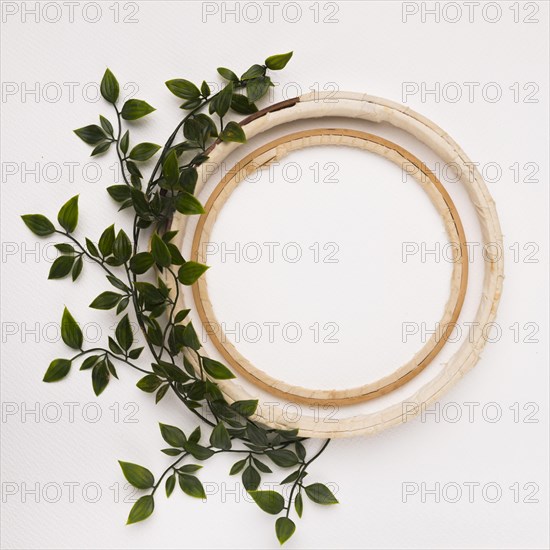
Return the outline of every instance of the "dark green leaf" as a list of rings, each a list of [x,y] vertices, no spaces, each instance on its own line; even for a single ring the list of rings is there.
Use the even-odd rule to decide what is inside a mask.
[[[279,54],[268,57],[265,61],[265,65],[271,70],[282,70],[287,64],[291,58],[294,52],[289,52],[284,54]]]
[[[209,86],[207,82],[205,81],[203,81],[201,85],[201,93],[203,97],[207,97],[210,95],[211,91]]]
[[[76,259],[76,260],[72,269],[72,281],[76,281],[79,276],[81,272],[83,267],[83,263],[82,256],[81,256]]]
[[[210,438],[210,443],[213,447],[224,450],[229,450],[232,446],[231,439],[224,424],[220,421],[211,433]]]
[[[266,451],[266,455],[277,465],[281,467],[286,468],[294,466],[299,462],[298,458],[294,452],[284,449]]]
[[[166,480],[165,488],[167,497],[170,497],[175,487],[176,478],[176,474],[174,472],[173,474],[169,476]]]
[[[161,423],[160,426],[161,434],[164,440],[169,444],[175,447],[183,448],[186,442],[186,438],[182,430],[174,426],[166,425]]]
[[[195,330],[191,322],[185,326],[183,333],[183,343],[185,346],[195,350],[200,350],[201,345]]]
[[[107,188],[107,191],[114,200],[118,202],[123,202],[129,199],[131,195],[130,188],[125,185],[114,185]]]
[[[114,225],[112,225],[105,229],[105,230],[102,234],[99,240],[98,245],[100,251],[103,256],[108,256],[112,253],[115,237],[115,232]]]
[[[95,156],[99,154],[105,153],[110,147],[111,143],[111,141],[106,141],[99,143],[92,151],[91,156]]]
[[[296,470],[290,474],[280,482],[281,485],[294,482],[295,481],[300,477],[300,470]]]
[[[227,68],[219,67],[217,71],[224,79],[235,82],[238,82],[239,79],[235,73]]]
[[[191,454],[195,458],[198,460],[206,460],[211,457],[215,452],[207,448],[200,445],[189,442],[187,442],[185,446],[185,450]]]
[[[96,246],[90,239],[86,238],[85,240],[86,242],[86,246],[90,254],[94,257],[99,257],[99,252]]]
[[[55,232],[55,228],[53,224],[44,216],[39,214],[30,214],[21,216],[24,222],[29,229],[35,234],[41,236],[46,236],[51,234]]]
[[[139,489],[147,489],[153,487],[154,483],[154,475],[146,468],[137,464],[119,461],[120,466],[127,481],[133,486]]]
[[[252,80],[248,80],[246,89],[248,98],[250,102],[255,102],[262,98],[268,91],[271,84],[271,79],[268,77],[261,77]]]
[[[91,355],[83,361],[82,366],[81,364],[80,370],[87,370],[91,368],[96,364],[99,359],[99,355]]]
[[[276,530],[276,535],[281,545],[283,545],[287,540],[291,538],[295,531],[296,527],[293,521],[287,517],[281,517],[276,520],[275,528]]]
[[[219,93],[216,98],[215,111],[220,117],[224,117],[228,111],[230,107],[233,93],[233,83],[229,82]]]
[[[60,380],[66,376],[69,372],[71,367],[71,361],[66,359],[54,359],[50,364],[44,376],[43,381],[46,382],[54,382]]]
[[[128,151],[129,147],[129,131],[127,130],[122,137],[120,141],[120,146],[121,150],[125,155]]]
[[[302,462],[305,458],[306,456],[306,451],[304,445],[300,442],[295,442],[295,446],[296,453],[298,457]]]
[[[274,491],[263,491],[253,490],[248,492],[260,508],[264,511],[270,514],[278,514],[283,510],[285,502],[283,496]]]
[[[139,347],[141,348],[136,348],[132,350],[129,352],[129,356],[131,359],[135,359],[139,358],[144,348],[145,347]]]
[[[81,330],[77,323],[70,313],[68,309],[64,308],[61,324],[61,335],[65,344],[74,349],[80,350],[82,348],[83,340],[83,335]]]
[[[157,390],[161,383],[160,379],[154,374],[149,374],[140,379],[136,385],[141,390],[148,393],[152,393]]]
[[[232,97],[231,104],[231,109],[238,113],[247,115],[259,111],[255,104],[250,101],[247,97],[241,94],[236,94],[234,93]]]
[[[78,195],[73,197],[63,205],[58,214],[58,221],[61,226],[69,233],[73,232],[77,226],[78,218]]]
[[[178,469],[180,470],[179,471],[183,473],[193,473],[199,471],[204,466],[200,465],[192,464],[187,464]]]
[[[92,384],[95,395],[98,396],[102,393],[107,386],[109,382],[110,377],[109,370],[105,361],[102,361],[93,367],[92,372]]]
[[[259,77],[264,76],[265,72],[265,67],[261,65],[256,64],[252,66],[241,76],[241,80],[244,81]]]
[[[132,524],[146,519],[153,513],[154,509],[154,499],[152,495],[146,495],[141,497],[136,501],[131,510],[126,524]]]
[[[242,471],[244,467],[245,467],[247,463],[247,459],[243,459],[238,461],[232,466],[232,467],[230,471],[230,475],[235,475]]]
[[[55,245],[56,249],[63,254],[73,254],[76,252],[73,246],[67,243],[60,243]]]
[[[187,309],[185,310],[180,310],[176,315],[174,319],[175,324],[176,323],[180,323],[181,322],[186,318],[190,311],[191,310]]]
[[[265,464],[256,458],[254,456],[253,459],[254,464],[258,470],[264,473],[272,473],[272,470]]]
[[[246,143],[246,137],[244,132],[242,128],[237,122],[231,121],[226,126],[220,135],[220,139],[225,142],[231,142]]]
[[[126,101],[122,109],[121,114],[122,118],[126,120],[136,120],[156,110],[146,102],[141,100],[131,99]]]
[[[203,356],[203,366],[205,371],[212,377],[216,379],[230,379],[235,378],[234,374],[225,366],[219,362]]]
[[[202,214],[205,212],[203,207],[199,201],[194,196],[187,192],[183,192],[178,195],[176,200],[175,207],[177,211],[185,215],[193,215]]]
[[[154,264],[154,259],[151,253],[147,252],[143,252],[137,254],[131,258],[130,263],[130,268],[134,273],[138,274],[142,274],[149,270]]]
[[[240,400],[242,401],[237,401],[231,404],[231,408],[240,414],[246,417],[252,416],[255,412],[257,408],[258,404],[258,400]]]
[[[314,483],[304,488],[307,495],[312,501],[319,504],[326,505],[336,504],[339,502],[327,486],[323,484],[319,483]]]
[[[111,136],[113,136],[114,130],[112,125],[109,120],[104,117],[100,114],[100,122],[101,126],[106,133]]]
[[[100,88],[101,94],[107,101],[114,104],[117,101],[119,93],[119,84],[113,73],[107,68],[102,79]]]
[[[190,496],[195,498],[206,499],[206,495],[203,488],[202,484],[198,478],[194,476],[186,474],[179,473],[178,477],[180,486],[183,491]]]
[[[166,244],[158,234],[154,233],[152,237],[151,244],[151,249],[152,255],[157,265],[163,267],[167,267],[171,265],[171,255],[169,250]]]
[[[125,315],[120,321],[117,326],[115,333],[118,342],[123,350],[127,352],[130,348],[133,342],[133,334],[128,315]]]
[[[133,147],[129,154],[129,158],[136,161],[145,161],[151,158],[160,148],[160,146],[153,143],[144,142]]]
[[[129,238],[123,230],[120,230],[114,242],[113,247],[113,253],[115,257],[120,263],[124,263],[129,260],[132,252],[132,246],[131,242]]]
[[[111,291],[107,291],[102,293],[93,300],[89,307],[95,309],[106,310],[114,308],[123,297],[123,295]]]
[[[187,285],[191,285],[195,283],[198,279],[208,268],[208,266],[198,263],[190,261],[181,266],[178,272],[178,279],[182,284]]]
[[[85,142],[91,145],[97,144],[107,138],[107,136],[104,131],[100,126],[96,125],[90,125],[74,130],[74,133],[79,137]]]
[[[180,98],[185,99],[195,99],[201,96],[200,90],[199,90],[196,85],[189,81],[184,79],[174,79],[168,81],[165,83],[169,90],[175,95]]]
[[[244,471],[242,475],[242,481],[244,486],[247,491],[251,491],[256,490],[259,486],[261,481],[261,477],[259,473],[258,473],[256,469],[249,465]]]
[[[59,279],[64,277],[69,274],[73,266],[75,260],[75,256],[61,256],[55,259],[49,271],[48,279]]]
[[[294,503],[296,512],[299,518],[301,518],[303,513],[303,499],[301,493],[297,493],[299,494],[297,495]]]

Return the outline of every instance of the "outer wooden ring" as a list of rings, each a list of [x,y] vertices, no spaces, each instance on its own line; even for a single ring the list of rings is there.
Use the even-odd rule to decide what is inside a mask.
[[[313,93],[272,105],[245,119],[246,133],[249,140],[264,131],[292,121],[333,116],[389,124],[409,133],[430,148],[446,163],[451,163],[459,169],[460,180],[475,207],[482,234],[483,245],[495,245],[497,252],[493,253],[487,247],[484,259],[484,276],[482,290],[476,315],[472,323],[470,332],[456,353],[446,362],[432,379],[400,401],[383,407],[377,411],[337,418],[325,419],[311,414],[306,407],[297,417],[290,418],[285,403],[267,404],[263,399],[253,419],[275,429],[298,429],[301,436],[325,438],[349,437],[374,434],[407,421],[420,412],[422,407],[434,403],[476,364],[487,341],[486,326],[494,321],[501,295],[504,276],[504,264],[502,254],[502,234],[494,202],[480,173],[457,143],[442,129],[425,117],[406,106],[386,99],[365,94],[341,91],[336,93]],[[224,159],[240,145],[233,143],[215,143],[208,150],[209,160],[199,167],[199,177],[196,192],[200,192],[209,175],[221,167]],[[229,402],[248,399],[255,399],[259,396],[242,387],[237,380],[218,381],[218,386]],[[172,242],[182,248],[187,221],[186,217],[177,213],[169,225],[178,232]],[[199,373],[200,368],[193,353],[185,351],[185,357]],[[181,291],[177,307],[184,309],[186,297]],[[172,297],[176,297],[176,289],[172,289]],[[171,285],[165,272],[165,280]]]
[[[443,330],[431,337],[411,360],[391,374],[373,382],[349,389],[331,390],[310,389],[289,384],[269,375],[249,362],[226,337],[215,315],[208,292],[208,286],[203,276],[193,287],[193,295],[197,312],[210,339],[229,366],[259,387],[288,401],[315,404],[347,405],[366,401],[386,394],[401,386],[418,374],[435,358],[447,341],[458,319],[466,294],[468,274],[468,257],[465,232],[457,210],[451,198],[437,177],[416,157],[398,145],[375,135],[354,130],[318,128],[289,134],[260,147],[240,161],[226,174],[214,190],[205,205],[205,213],[200,218],[194,234],[190,260],[206,263],[203,244],[208,240],[218,215],[227,199],[242,180],[257,170],[273,161],[278,161],[289,152],[306,147],[321,145],[342,145],[356,147],[382,155],[402,168],[404,162],[412,164],[417,170],[412,174],[426,192],[437,210],[442,215],[451,243],[458,245],[458,259],[455,253],[449,298],[439,325]]]

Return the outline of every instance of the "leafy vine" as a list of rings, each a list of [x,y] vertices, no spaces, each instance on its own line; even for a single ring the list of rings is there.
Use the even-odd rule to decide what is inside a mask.
[[[290,518],[292,507],[298,517],[302,516],[305,496],[315,503],[327,505],[339,502],[328,487],[320,483],[304,484],[309,467],[327,447],[329,439],[310,458],[299,432],[269,428],[252,419],[259,403],[255,400],[227,402],[215,381],[235,378],[226,366],[201,354],[201,345],[191,321],[185,322],[190,310],[178,310],[179,285],[193,285],[208,267],[185,259],[172,241],[178,232],[164,230],[175,210],[186,215],[201,215],[205,210],[194,195],[198,176],[197,168],[208,159],[208,148],[217,141],[246,142],[244,130],[237,121],[228,120],[228,112],[247,115],[257,112],[256,102],[263,98],[273,84],[267,72],[285,68],[293,52],[268,57],[264,64],[253,64],[240,78],[230,69],[217,68],[225,83],[219,92],[213,93],[205,80],[200,87],[185,79],[171,79],[165,84],[173,94],[184,101],[181,107],[186,113],[162,147],[146,141],[130,147],[130,130],[124,127],[124,122],[138,120],[156,110],[145,101],[130,98],[119,107],[119,83],[108,68],[101,81],[101,95],[114,109],[115,123],[100,115],[99,122],[74,130],[77,136],[93,148],[91,156],[103,154],[114,148],[121,170],[123,183],[107,187],[108,194],[120,205],[119,210],[133,209],[132,238],[112,225],[104,230],[96,243],[89,238],[80,239],[75,236],[79,215],[78,196],[69,199],[58,211],[57,226],[42,214],[23,215],[22,219],[29,229],[38,236],[58,235],[65,241],[55,245],[59,254],[49,270],[49,279],[79,278],[86,258],[102,270],[112,287],[92,300],[90,308],[115,311],[119,319],[113,336],[108,336],[107,347],[85,348],[82,329],[66,307],[62,315],[61,334],[64,343],[77,353],[70,358],[54,359],[45,373],[44,382],[56,382],[66,377],[76,361],[82,359],[80,370],[91,370],[93,392],[99,397],[113,378],[118,378],[116,366],[124,365],[145,374],[136,384],[140,390],[155,395],[156,404],[170,391],[209,430],[208,443],[203,439],[200,425],[187,436],[179,427],[160,424],[161,436],[168,445],[162,452],[175,460],[156,478],[147,467],[120,461],[123,474],[129,483],[145,492],[131,508],[127,524],[141,521],[152,515],[158,490],[162,484],[168,498],[177,485],[190,497],[207,498],[203,486],[196,474],[203,467],[190,459],[201,462],[221,453],[233,453],[241,455],[231,468],[230,475],[241,475],[243,486],[263,511],[279,516],[274,527],[281,545],[292,536],[297,526]],[[290,486],[287,500],[279,491],[259,489],[263,474],[273,473],[269,464],[292,471],[279,484]],[[136,346],[129,315],[136,320],[144,336],[150,359],[148,369],[136,364],[145,348]],[[147,179],[143,177],[140,166],[161,151]],[[175,295],[171,297],[171,288],[154,274],[154,269],[169,273]],[[146,229],[149,246],[142,252],[139,247]],[[196,357],[198,370],[188,358],[190,352]]]

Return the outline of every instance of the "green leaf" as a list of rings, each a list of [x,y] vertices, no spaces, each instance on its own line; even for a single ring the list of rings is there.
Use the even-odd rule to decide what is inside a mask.
[[[126,524],[132,524],[146,519],[153,513],[154,509],[154,499],[152,495],[146,495],[141,497],[136,501],[131,510]]]
[[[274,491],[252,490],[254,491],[248,491],[258,506],[264,511],[270,514],[278,514],[283,510],[285,502],[283,496]]]
[[[153,374],[149,374],[139,380],[136,386],[141,390],[148,393],[152,393],[156,391],[161,384],[160,380],[157,376]]]
[[[239,80],[236,74],[232,71],[226,68],[220,67],[216,71],[225,79],[234,82],[238,82]]]
[[[185,446],[185,450],[191,454],[195,458],[198,460],[206,460],[211,457],[215,452],[207,448],[200,445],[189,442],[187,442]]]
[[[120,146],[121,150],[125,155],[128,151],[129,147],[129,130],[127,130],[122,137],[120,141]]]
[[[300,476],[300,469],[298,469],[290,474],[280,482],[281,485],[293,482],[297,480]]]
[[[241,76],[241,80],[244,81],[259,77],[264,76],[265,72],[265,67],[261,65],[256,64],[252,66]]]
[[[239,94],[234,93],[232,97],[231,104],[231,109],[238,113],[247,115],[252,114],[258,111],[258,109],[255,104],[250,101],[245,95]]]
[[[130,99],[124,103],[121,113],[122,118],[126,120],[135,120],[140,118],[156,110],[156,109],[144,101],[135,99]]]
[[[176,315],[174,319],[175,324],[176,323],[180,323],[186,318],[190,311],[191,310],[188,309],[184,310],[180,310]]]
[[[78,219],[78,195],[73,197],[63,205],[58,214],[58,222],[66,231],[70,233],[74,231],[77,225]]]
[[[50,364],[44,376],[43,381],[46,382],[54,382],[62,379],[69,373],[71,366],[71,361],[66,359],[54,359]]]
[[[129,352],[129,357],[132,359],[138,359],[144,349],[144,347],[139,347],[141,348],[135,348]]]
[[[271,70],[280,70],[284,69],[287,64],[292,57],[293,52],[289,52],[284,54],[279,54],[268,57],[265,61],[265,65]]]
[[[190,496],[195,498],[206,499],[206,495],[202,484],[198,478],[194,476],[186,474],[179,473],[178,477],[180,486],[183,491]]]
[[[258,470],[264,473],[272,473],[272,470],[265,464],[259,460],[254,457],[253,460],[254,464]]]
[[[82,256],[81,256],[76,259],[76,260],[73,266],[72,271],[72,281],[76,281],[79,276],[81,272],[83,267],[83,263]]]
[[[131,485],[139,489],[147,489],[154,486],[154,476],[148,469],[142,466],[132,463],[121,461],[119,461],[124,476]]]
[[[228,111],[230,107],[233,93],[233,83],[229,82],[219,93],[216,98],[215,111],[220,117],[224,117]]]
[[[151,249],[152,255],[157,265],[164,267],[169,267],[171,264],[171,255],[167,245],[157,233],[154,233],[152,237],[151,244]]]
[[[230,471],[230,475],[235,475],[239,473],[245,467],[247,463],[247,459],[244,459],[237,461],[232,467]]]
[[[98,251],[96,246],[90,239],[86,238],[85,240],[86,242],[86,246],[90,254],[94,257],[98,258],[99,256],[99,251]]]
[[[303,499],[301,493],[298,493],[295,500],[294,504],[296,512],[299,518],[302,518],[303,510]]]
[[[210,443],[213,447],[224,450],[229,450],[232,446],[231,439],[227,430],[224,424],[220,421],[211,433],[210,438]]]
[[[201,344],[191,321],[185,327],[183,333],[183,342],[185,346],[195,350],[200,350]]]
[[[101,95],[109,102],[113,104],[117,101],[119,94],[119,85],[117,80],[111,71],[107,68],[102,79],[100,87]]]
[[[173,474],[169,476],[166,480],[165,486],[166,494],[167,498],[169,498],[173,492],[173,491],[175,487],[176,478],[176,474],[174,472]]]
[[[82,366],[81,364],[80,370],[87,370],[93,367],[97,362],[100,356],[96,355],[91,355],[83,361]]]
[[[109,347],[111,351],[115,354],[120,355],[124,355],[124,353],[120,347],[111,336],[110,338],[109,336],[108,341]]]
[[[246,90],[249,101],[254,102],[260,99],[268,92],[269,88],[272,84],[270,77],[260,77],[249,81],[248,80]]]
[[[91,308],[103,310],[108,310],[114,308],[123,297],[123,295],[113,292],[109,291],[105,291],[95,298],[89,306]]]
[[[22,219],[26,226],[35,234],[39,236],[46,236],[51,234],[55,232],[55,228],[53,224],[44,216],[40,214],[30,214],[21,216]]]
[[[110,375],[108,367],[104,360],[93,367],[92,372],[92,384],[95,395],[98,396],[102,393],[109,383]]]
[[[129,187],[125,185],[114,185],[107,188],[107,191],[114,200],[118,202],[123,202],[131,198],[131,192]]]
[[[219,362],[203,356],[203,367],[206,372],[212,377],[216,379],[230,379],[235,378],[234,374],[225,366]]]
[[[92,151],[91,156],[95,156],[99,154],[101,154],[105,152],[109,149],[112,142],[110,141],[106,141],[99,143]]]
[[[330,489],[323,484],[319,483],[314,483],[304,488],[307,495],[312,501],[319,504],[326,505],[337,504],[338,501]]]
[[[173,149],[166,157],[163,163],[162,172],[168,186],[171,187],[175,186],[178,182],[179,178],[179,171],[178,160],[176,152]]]
[[[129,158],[136,161],[145,161],[149,159],[159,150],[161,146],[153,143],[145,142],[134,146],[129,154]]]
[[[178,469],[183,473],[193,473],[199,471],[204,466],[200,465],[192,464],[187,464]]]
[[[93,145],[97,144],[107,138],[107,136],[104,131],[100,126],[96,125],[90,125],[74,130],[74,133],[81,139],[88,144]]]
[[[261,477],[259,473],[258,473],[256,469],[249,465],[244,471],[242,475],[242,481],[244,486],[247,491],[251,491],[256,490],[259,486],[261,481]]]
[[[287,540],[291,538],[294,533],[296,529],[294,522],[287,517],[281,517],[276,520],[275,528],[277,537],[282,546]]]
[[[67,243],[60,243],[55,245],[56,249],[63,254],[69,254],[67,255],[73,254],[76,252],[73,246]]]
[[[105,229],[105,230],[102,234],[99,240],[98,245],[100,251],[103,256],[108,256],[112,253],[115,237],[115,232],[114,225],[112,225]]]
[[[114,242],[113,247],[113,253],[115,257],[120,263],[124,263],[128,261],[132,253],[132,245],[130,240],[126,233],[122,230],[120,230]]]
[[[182,430],[174,426],[167,425],[160,423],[159,425],[163,439],[169,444],[174,447],[183,448],[187,440]]]
[[[120,321],[117,326],[115,333],[117,340],[122,349],[127,352],[132,345],[133,341],[133,334],[128,315],[126,314]]]
[[[211,91],[211,90],[207,82],[205,81],[203,81],[201,85],[201,90],[200,90],[203,97],[207,97],[210,95]]]
[[[114,130],[112,125],[109,120],[104,117],[101,114],[99,117],[101,126],[106,133],[111,136],[113,136]]]
[[[294,466],[299,462],[298,458],[294,452],[284,449],[266,451],[266,455],[277,465],[281,467],[286,468]]]
[[[175,203],[175,207],[177,211],[185,215],[193,215],[202,214],[205,212],[203,207],[199,201],[194,196],[189,193],[185,191],[178,195]]]
[[[305,459],[306,455],[306,450],[304,446],[301,442],[297,441],[295,444],[295,448],[298,458],[302,461]]]
[[[69,274],[73,266],[75,260],[75,256],[61,256],[55,259],[49,271],[48,279],[59,279],[64,277]]]
[[[246,137],[244,132],[242,128],[237,122],[231,121],[226,126],[220,135],[220,139],[225,142],[231,142],[246,143]]]
[[[155,261],[151,253],[147,252],[143,252],[137,254],[131,258],[130,263],[130,269],[136,274],[142,274],[146,272],[154,265]]]
[[[198,263],[192,261],[188,261],[179,268],[178,275],[178,280],[183,284],[188,286],[194,284],[198,279],[208,268],[208,266]]]
[[[169,90],[175,95],[180,98],[185,99],[196,99],[200,97],[201,93],[197,86],[191,82],[187,80],[183,79],[172,79],[165,83]]]
[[[246,417],[250,417],[255,413],[258,406],[258,400],[240,400],[235,402],[231,404],[231,408],[240,414]]]
[[[81,330],[77,323],[67,308],[64,308],[61,324],[61,335],[65,344],[74,349],[80,350],[82,348],[83,340],[83,335]]]

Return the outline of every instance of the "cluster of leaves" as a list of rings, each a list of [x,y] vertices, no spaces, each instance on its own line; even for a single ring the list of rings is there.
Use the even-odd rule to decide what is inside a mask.
[[[96,243],[87,237],[82,241],[73,236],[78,224],[78,196],[72,198],[61,207],[57,218],[58,226],[41,214],[24,215],[23,222],[38,236],[60,235],[67,241],[56,245],[60,255],[51,266],[49,278],[58,279],[71,275],[73,282],[80,276],[84,256],[103,270],[110,287],[92,300],[90,308],[114,311],[119,318],[113,336],[108,337],[107,347],[85,348],[82,330],[67,308],[63,313],[61,329],[63,342],[78,353],[71,358],[53,360],[44,377],[45,382],[55,382],[67,376],[74,362],[81,359],[80,370],[91,370],[92,386],[96,396],[103,392],[113,377],[118,378],[115,364],[123,364],[145,374],[136,384],[140,390],[154,395],[157,403],[170,391],[210,430],[208,442],[201,442],[201,426],[187,435],[178,427],[160,424],[161,436],[168,445],[162,452],[175,459],[158,479],[146,467],[126,462],[120,462],[124,476],[134,487],[149,492],[137,500],[130,512],[128,524],[150,517],[154,509],[155,493],[163,481],[166,495],[171,496],[177,482],[184,493],[195,498],[206,498],[204,488],[196,474],[202,466],[184,460],[204,461],[219,453],[237,453],[242,455],[229,471],[231,475],[241,475],[243,485],[260,508],[270,514],[281,515],[276,522],[276,534],[282,545],[295,532],[295,524],[289,517],[292,505],[300,518],[303,511],[303,494],[317,504],[335,504],[337,500],[328,488],[320,483],[304,484],[308,467],[326,448],[328,440],[314,456],[308,459],[304,442],[297,432],[267,428],[253,419],[259,402],[253,400],[228,403],[215,382],[235,377],[226,366],[201,354],[201,344],[192,323],[187,320],[189,310],[178,309],[179,285],[193,285],[208,266],[186,260],[172,241],[178,232],[162,230],[175,210],[186,215],[199,215],[205,211],[194,193],[198,176],[197,167],[208,159],[208,148],[216,141],[245,142],[245,132],[236,120],[227,120],[228,113],[249,114],[257,111],[256,102],[266,94],[272,82],[266,71],[283,69],[293,53],[271,56],[261,65],[253,65],[239,77],[228,68],[217,69],[226,82],[218,93],[213,94],[205,81],[199,87],[186,79],[173,79],[166,83],[169,90],[184,102],[181,107],[186,113],[163,147],[147,141],[130,147],[130,128],[123,129],[123,121],[135,121],[155,111],[146,101],[130,99],[119,108],[119,83],[108,68],[101,82],[102,97],[113,106],[116,117],[114,126],[105,116],[100,116],[100,125],[89,125],[74,131],[83,141],[93,146],[92,155],[104,153],[113,147],[120,163],[124,183],[108,187],[107,191],[123,210],[131,208],[134,212],[131,238],[112,224],[104,230]],[[276,491],[261,490],[262,475],[271,474],[273,465],[292,471],[280,483],[291,486],[289,499]],[[144,335],[150,357],[149,369],[135,364],[145,348],[135,347],[130,315],[135,318]],[[146,183],[139,166],[161,151]],[[140,252],[141,233],[148,228],[149,247]],[[155,273],[167,273],[170,286]]]

